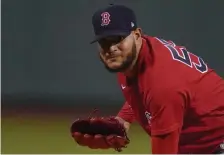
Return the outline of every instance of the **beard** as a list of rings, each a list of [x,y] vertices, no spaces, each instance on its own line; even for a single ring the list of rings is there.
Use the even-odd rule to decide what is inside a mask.
[[[107,66],[107,64],[103,61],[101,57],[100,58],[103,63],[105,68],[111,73],[113,73],[122,72],[126,70],[131,66],[133,62],[136,58],[137,51],[136,46],[134,43],[131,50],[131,52],[127,57],[127,59],[123,61],[120,67],[114,69]]]

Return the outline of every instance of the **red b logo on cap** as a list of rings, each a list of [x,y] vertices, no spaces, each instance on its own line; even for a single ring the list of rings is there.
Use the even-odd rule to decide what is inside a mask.
[[[111,20],[110,19],[110,14],[108,12],[104,12],[101,14],[102,20],[101,26],[104,26],[109,24]]]

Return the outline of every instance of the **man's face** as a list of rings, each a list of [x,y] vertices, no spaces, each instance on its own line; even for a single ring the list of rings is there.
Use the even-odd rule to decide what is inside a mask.
[[[131,33],[130,35],[126,37],[120,36],[113,36],[104,38],[98,41],[100,53],[100,58],[101,60],[104,64],[107,70],[111,72],[120,72],[124,71],[129,68],[132,64],[136,57],[137,52],[136,47],[134,36]]]

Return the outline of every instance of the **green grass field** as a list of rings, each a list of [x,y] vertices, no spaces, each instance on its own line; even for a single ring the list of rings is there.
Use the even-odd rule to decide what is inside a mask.
[[[2,117],[2,134],[1,132],[2,140],[2,152],[0,153],[7,154],[77,154],[111,154],[117,153],[113,149],[107,150],[93,150],[86,147],[81,147],[77,145],[70,135],[69,130],[70,125],[72,121],[72,118],[67,116],[43,115],[16,115],[12,116]],[[151,147],[150,149],[149,139],[148,135],[137,125],[133,124],[130,131],[129,136],[131,143],[120,153],[145,154],[150,153]]]

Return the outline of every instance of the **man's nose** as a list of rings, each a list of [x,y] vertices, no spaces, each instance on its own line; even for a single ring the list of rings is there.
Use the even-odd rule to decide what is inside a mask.
[[[113,53],[117,51],[117,46],[115,45],[111,45],[109,48],[109,52],[112,53]]]

